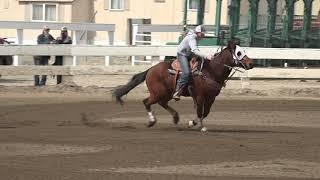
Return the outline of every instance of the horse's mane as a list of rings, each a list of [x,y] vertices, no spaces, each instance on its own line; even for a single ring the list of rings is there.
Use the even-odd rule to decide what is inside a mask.
[[[228,50],[232,53],[232,50],[236,48],[235,47],[236,45],[240,45],[240,40],[236,38],[234,38],[228,41],[228,45],[219,52],[215,53],[214,56],[215,57],[219,56],[221,54],[225,51]],[[222,46],[221,47],[222,49]]]
[[[221,51],[218,52],[214,54],[213,60],[206,60],[205,63],[206,64],[208,65],[213,63],[213,64],[217,65],[215,64],[222,64],[220,63],[224,64],[225,63],[221,62],[226,55],[225,53],[230,53],[232,55],[234,48],[235,50],[236,45],[239,45],[240,44],[240,40],[238,39],[230,39],[232,40],[228,41],[228,45],[227,46],[223,48],[221,46]]]

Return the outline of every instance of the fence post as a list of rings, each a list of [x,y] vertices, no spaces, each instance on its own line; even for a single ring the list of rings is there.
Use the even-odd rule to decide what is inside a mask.
[[[19,45],[22,45],[23,43],[23,29],[17,29],[17,41]],[[13,60],[13,64],[14,66],[18,66],[19,64],[20,59],[21,61],[21,56],[14,56]]]
[[[136,39],[138,32],[138,24],[132,24],[132,45],[136,45]],[[135,64],[135,56],[131,56],[131,63],[133,67]]]
[[[73,31],[73,41],[75,45],[79,44],[79,36],[78,38],[79,34],[77,31]],[[76,66],[77,56],[73,56],[72,66]]]
[[[250,84],[249,72],[247,71],[245,71],[241,76],[240,78],[241,82],[241,87],[242,89],[249,88]]]
[[[107,36],[109,43],[108,41],[108,45],[114,45],[114,31],[108,31],[108,38]],[[105,66],[109,66],[110,64],[110,57],[109,56],[105,56]]]

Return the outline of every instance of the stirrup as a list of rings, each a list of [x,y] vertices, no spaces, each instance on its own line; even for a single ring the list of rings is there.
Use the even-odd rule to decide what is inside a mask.
[[[176,95],[174,97],[173,95],[173,99],[176,101],[179,101],[180,100],[180,96]]]
[[[180,98],[179,94],[175,94],[177,93],[173,94],[172,100],[173,99],[177,101],[181,100],[180,99]]]
[[[179,91],[174,92],[173,97],[172,98],[177,101],[181,100],[180,99],[180,96],[182,89],[177,90]]]

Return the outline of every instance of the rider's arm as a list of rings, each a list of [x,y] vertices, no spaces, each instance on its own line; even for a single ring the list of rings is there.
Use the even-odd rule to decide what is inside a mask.
[[[203,57],[201,58],[206,58],[209,56],[201,52],[197,46],[197,43],[195,39],[190,39],[189,44],[191,51],[198,56]]]
[[[72,41],[71,37],[67,36],[67,37],[64,42],[64,44],[72,44]]]

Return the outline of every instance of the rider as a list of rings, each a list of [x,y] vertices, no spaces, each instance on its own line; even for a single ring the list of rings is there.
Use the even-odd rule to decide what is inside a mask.
[[[177,84],[175,92],[173,95],[173,99],[178,100],[180,100],[180,96],[184,88],[188,83],[190,74],[189,63],[193,55],[194,54],[203,58],[207,59],[211,59],[213,55],[206,55],[201,52],[200,51],[197,46],[199,40],[203,38],[205,34],[205,30],[203,26],[202,25],[198,25],[194,30],[190,30],[181,42],[178,47],[177,55],[179,63],[180,63],[182,73],[177,82]]]

